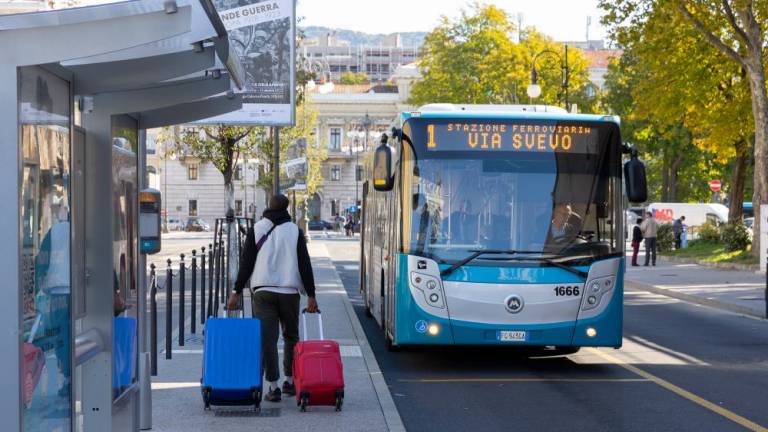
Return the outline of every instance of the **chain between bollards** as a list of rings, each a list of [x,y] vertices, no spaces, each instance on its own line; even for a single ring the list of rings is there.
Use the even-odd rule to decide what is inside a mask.
[[[166,294],[166,321],[165,344],[165,351],[166,349],[165,359],[172,359],[172,297],[173,275],[171,266],[172,262],[171,259],[167,259],[167,266],[165,286]]]
[[[156,297],[157,293],[156,272],[156,267],[154,263],[150,264],[150,284],[151,282],[150,291],[150,336],[151,376],[157,376],[158,371],[157,366],[157,356],[158,352],[157,341],[157,304]]]

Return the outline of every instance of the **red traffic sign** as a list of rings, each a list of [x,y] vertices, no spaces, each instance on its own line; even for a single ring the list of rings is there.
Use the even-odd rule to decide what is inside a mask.
[[[713,180],[709,182],[709,186],[712,192],[718,192],[721,190],[722,184],[721,186],[721,181],[717,180]]]

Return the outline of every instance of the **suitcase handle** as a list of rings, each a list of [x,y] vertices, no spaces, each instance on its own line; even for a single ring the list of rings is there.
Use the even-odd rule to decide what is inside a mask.
[[[239,308],[235,310],[231,310],[227,309],[225,304],[224,310],[226,318],[245,318],[245,314],[244,297],[241,292],[239,304]]]
[[[306,308],[302,310],[302,320],[303,336],[303,340],[306,341],[307,339],[307,331],[306,318],[307,310]],[[316,315],[317,314],[319,326],[320,340],[324,340],[322,317],[321,312],[318,308]]]

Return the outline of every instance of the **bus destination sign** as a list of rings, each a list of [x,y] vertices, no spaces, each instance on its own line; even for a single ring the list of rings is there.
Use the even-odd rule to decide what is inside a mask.
[[[587,125],[563,125],[554,122],[535,124],[452,122],[426,125],[427,139],[427,150],[440,152],[449,151],[468,151],[489,152],[498,151],[556,153],[597,153],[597,128]]]

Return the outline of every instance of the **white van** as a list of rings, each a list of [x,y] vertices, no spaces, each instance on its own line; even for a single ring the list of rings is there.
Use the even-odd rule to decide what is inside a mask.
[[[685,216],[685,224],[688,226],[699,226],[708,221],[718,224],[727,222],[729,211],[727,207],[721,204],[717,204],[703,203],[699,204],[679,203],[652,203],[647,206],[647,211],[652,212],[659,223],[671,223],[682,216]]]

